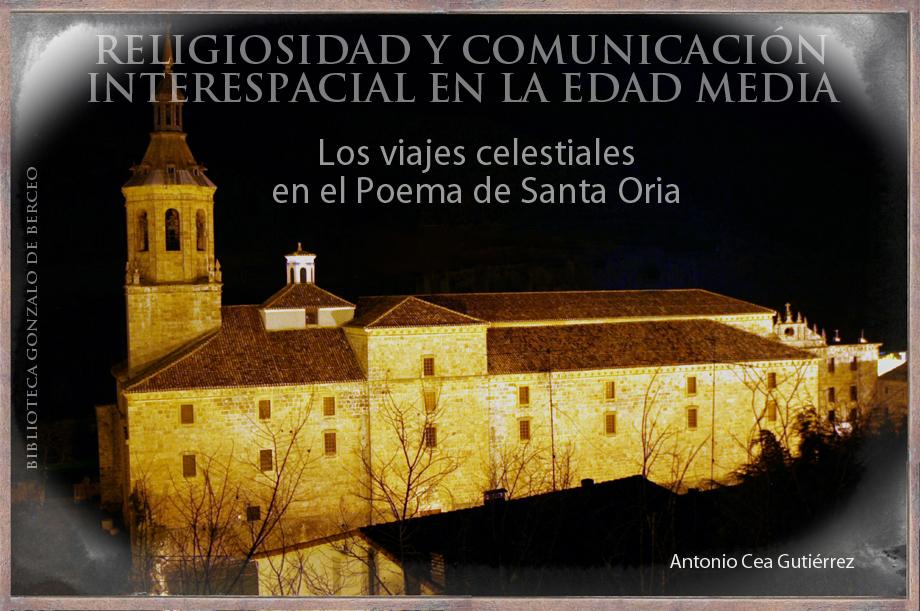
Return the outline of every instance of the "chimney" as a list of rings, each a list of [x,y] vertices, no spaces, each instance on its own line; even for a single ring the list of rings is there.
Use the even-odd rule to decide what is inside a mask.
[[[506,500],[506,492],[507,492],[505,488],[498,488],[496,489],[488,490],[484,492],[484,504],[488,505],[493,503],[502,502]]]

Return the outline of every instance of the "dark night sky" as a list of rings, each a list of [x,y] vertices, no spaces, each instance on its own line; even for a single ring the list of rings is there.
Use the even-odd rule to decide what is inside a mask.
[[[861,330],[890,349],[905,349],[907,324],[906,125],[905,102],[862,107],[845,98],[840,104],[499,104],[187,104],[185,118],[191,148],[218,187],[215,200],[217,254],[224,269],[224,304],[260,302],[283,283],[283,255],[299,241],[318,254],[318,284],[343,296],[441,290],[520,290],[702,287],[779,309],[788,300],[831,333],[836,328],[851,341]],[[114,398],[109,368],[124,357],[123,271],[126,257],[122,185],[145,150],[152,117],[147,102],[88,104],[84,90],[67,104],[66,117],[13,132],[13,247],[21,248],[18,200],[26,165],[38,166],[41,178],[41,368],[45,417],[91,415],[93,405]],[[271,201],[272,185],[282,182],[324,183],[341,172],[317,167],[317,139],[355,145],[431,139],[448,145],[508,142],[515,136],[538,145],[568,138],[635,146],[637,161],[630,173],[652,180],[657,176],[681,186],[681,202],[678,206],[592,205],[277,205]],[[729,23],[702,17],[411,16],[287,17],[173,18],[173,33],[340,33],[519,33],[626,32],[725,33]],[[493,175],[513,184],[529,173],[553,182],[582,177],[605,182],[612,193],[624,169],[501,171]],[[378,181],[473,183],[482,171],[444,169],[422,179],[413,170],[362,169]],[[905,49],[906,17],[880,17],[889,45]],[[14,249],[14,376],[17,359],[18,277],[21,258]],[[669,68],[692,82],[700,67]],[[876,96],[882,69],[864,75]],[[759,31],[739,17],[731,25],[735,32]],[[427,65],[413,64],[406,71],[427,70]]]

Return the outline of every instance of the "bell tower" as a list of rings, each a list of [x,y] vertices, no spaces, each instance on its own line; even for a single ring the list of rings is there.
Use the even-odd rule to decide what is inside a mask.
[[[127,261],[125,273],[128,343],[128,367],[130,375],[200,336],[219,328],[221,321],[221,271],[214,254],[213,196],[217,186],[205,176],[205,168],[196,161],[187,144],[183,121],[184,96],[174,87],[172,43],[167,35],[164,49],[165,67],[163,76],[157,88],[153,111],[153,129],[148,147],[141,163],[132,168],[132,176],[122,188],[126,212]]]

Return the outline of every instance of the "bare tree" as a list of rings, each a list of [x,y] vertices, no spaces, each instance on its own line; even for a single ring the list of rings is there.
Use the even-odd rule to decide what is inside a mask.
[[[302,445],[312,401],[312,397],[305,407],[286,419],[252,421],[254,440],[263,449],[258,461],[242,453],[233,445],[210,454],[195,455],[195,475],[178,480],[172,476],[165,487],[155,490],[149,485],[149,478],[137,481],[132,501],[135,505],[135,550],[140,545],[143,580],[157,582],[161,592],[193,594],[224,594],[238,591],[256,553],[276,544],[276,540],[288,538],[297,530],[297,518],[289,514],[310,461],[310,451]]]
[[[794,453],[798,444],[798,423],[800,415],[813,408],[812,398],[808,392],[808,362],[800,362],[788,367],[772,371],[766,370],[763,366],[738,363],[731,368],[736,378],[750,390],[750,399],[751,426],[745,435],[732,434],[732,439],[746,456],[746,465],[756,461],[758,453],[762,447],[763,432],[767,430],[786,453]]]
[[[549,447],[533,442],[527,443],[513,440],[503,443],[492,451],[484,462],[484,474],[485,490],[504,489],[507,499],[529,496],[547,491],[551,486],[547,458],[550,453]]]
[[[406,567],[406,555],[410,553],[406,520],[418,516],[438,495],[451,493],[444,488],[445,481],[461,466],[461,455],[444,443],[450,438],[437,429],[437,424],[444,413],[439,388],[422,388],[435,396],[419,401],[397,401],[385,382],[382,402],[378,411],[378,425],[384,430],[379,434],[392,442],[359,449],[361,472],[356,478],[359,482],[358,497],[370,506],[373,522],[398,522],[396,544],[399,554],[400,565]],[[404,589],[407,594],[413,590],[408,572],[404,572]],[[373,557],[372,550],[361,549],[353,556],[365,558]]]

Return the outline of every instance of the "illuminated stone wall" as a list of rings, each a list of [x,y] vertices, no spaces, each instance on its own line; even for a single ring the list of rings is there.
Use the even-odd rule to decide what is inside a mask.
[[[879,344],[832,344],[812,350],[821,360],[818,370],[821,391],[818,404],[822,414],[827,415],[832,409],[838,421],[849,421],[854,410],[861,414],[861,408],[869,405],[876,400],[878,379],[877,368]],[[830,387],[834,389],[834,400],[832,404],[829,391]],[[856,400],[851,397],[851,387],[856,388]],[[833,372],[829,365],[833,358]]]
[[[203,335],[220,327],[221,319],[221,284],[177,284],[152,286],[130,285],[125,287],[127,309],[128,359],[132,367],[136,369],[165,356]]]
[[[127,258],[125,281],[129,367],[135,371],[181,347],[205,333],[220,327],[221,286],[214,256],[213,186],[170,184],[150,184],[124,187],[126,216]],[[178,250],[167,250],[166,217],[168,209],[179,213]],[[141,214],[146,216],[146,242],[143,237]],[[202,237],[199,241],[199,216],[201,220]]]
[[[525,453],[545,474],[552,471],[551,454],[555,449],[557,484],[576,484],[583,478],[605,481],[647,471],[652,480],[665,484],[680,481],[686,487],[705,483],[711,476],[721,482],[749,458],[748,449],[760,426],[771,431],[792,446],[796,445],[791,426],[795,412],[814,405],[817,389],[817,365],[815,361],[780,362],[739,365],[711,365],[599,371],[553,372],[551,387],[548,374],[494,376],[490,389],[494,451],[508,463]],[[777,387],[770,395],[777,401],[776,420],[771,422],[765,413],[769,372],[777,373]],[[529,419],[532,451],[520,448],[520,420]],[[529,405],[520,405],[520,386],[529,386]],[[697,408],[696,428],[689,427],[688,409]],[[606,414],[615,414],[615,432],[608,433]],[[687,377],[696,377],[696,393],[687,392]],[[615,383],[615,398],[607,399],[607,382]]]
[[[363,382],[302,387],[275,387],[127,394],[130,465],[133,486],[139,480],[146,480],[149,491],[165,499],[173,499],[189,484],[200,486],[205,472],[219,474],[229,464],[232,475],[242,488],[252,491],[252,505],[268,506],[264,493],[271,488],[274,471],[267,475],[260,470],[260,450],[273,450],[275,471],[290,449],[290,458],[280,488],[297,485],[298,492],[287,516],[304,520],[307,530],[329,532],[341,521],[343,511],[352,508],[354,500],[349,493],[362,476],[360,452],[364,444],[366,402]],[[183,476],[183,454],[196,455],[197,475],[191,479]],[[336,452],[327,456],[324,445],[325,432],[336,432]],[[194,423],[181,423],[182,404],[193,405]],[[167,501],[160,513],[167,523],[176,519],[172,501]],[[271,401],[270,418],[260,420],[259,401]],[[335,399],[335,415],[324,415],[324,400],[327,396]],[[304,464],[302,476],[295,476],[292,467]],[[293,432],[302,421],[303,425],[292,444]]]
[[[213,197],[216,188],[195,185],[163,184],[123,187],[122,191],[125,197],[127,239],[129,271],[137,264],[141,282],[146,284],[206,281],[208,277],[208,265],[214,261]],[[171,209],[179,211],[179,250],[166,251],[166,212]],[[198,211],[204,212],[204,238],[203,249],[199,250],[196,219]],[[142,212],[147,214],[147,249],[143,250],[142,238],[138,218]]]

